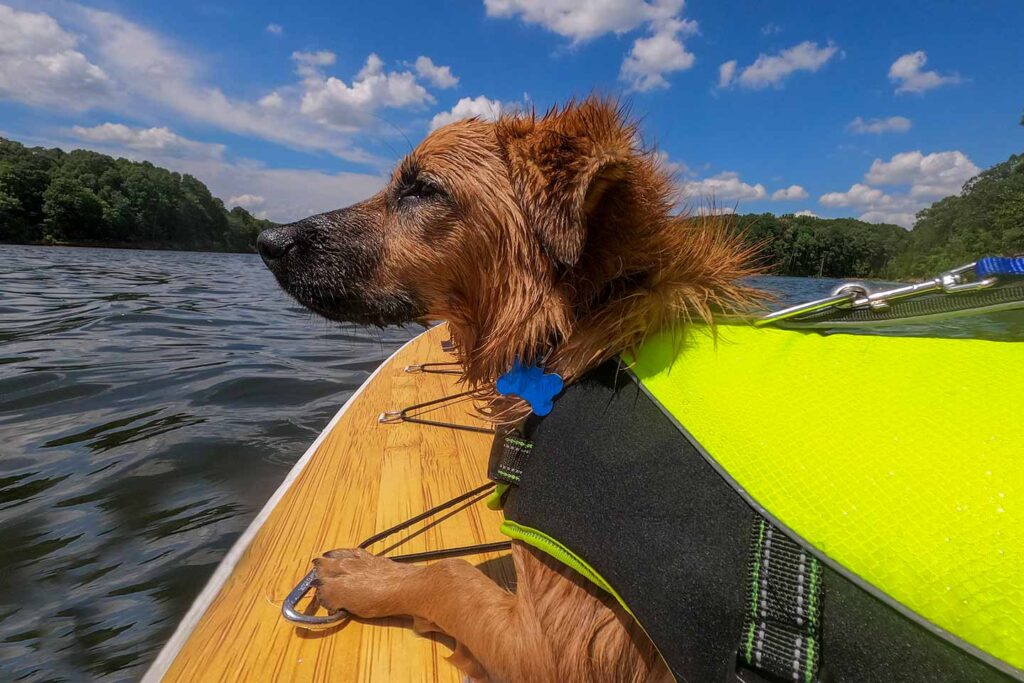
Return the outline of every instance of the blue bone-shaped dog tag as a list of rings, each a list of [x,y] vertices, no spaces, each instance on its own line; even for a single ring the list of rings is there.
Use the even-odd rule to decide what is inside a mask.
[[[542,367],[535,365],[525,366],[517,359],[512,368],[497,379],[496,390],[503,395],[515,395],[527,401],[535,414],[539,416],[544,416],[551,412],[553,405],[553,398],[562,391],[564,384],[563,380],[558,374],[552,373],[546,374]]]

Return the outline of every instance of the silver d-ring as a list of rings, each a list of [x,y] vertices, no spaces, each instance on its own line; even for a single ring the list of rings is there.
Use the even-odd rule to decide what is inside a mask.
[[[343,610],[324,616],[318,616],[303,614],[296,609],[299,602],[313,587],[317,578],[316,569],[306,575],[285,598],[282,607],[282,614],[285,619],[295,624],[311,630],[321,630],[330,628],[349,617],[348,613]]]

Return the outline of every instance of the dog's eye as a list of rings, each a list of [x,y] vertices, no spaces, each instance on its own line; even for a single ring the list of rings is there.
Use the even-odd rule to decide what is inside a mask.
[[[398,196],[398,201],[428,199],[440,196],[441,192],[437,186],[427,181],[421,179],[417,179],[403,186],[399,189]]]

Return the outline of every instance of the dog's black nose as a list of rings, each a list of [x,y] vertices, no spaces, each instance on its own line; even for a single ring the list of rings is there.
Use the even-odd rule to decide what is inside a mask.
[[[257,249],[266,265],[273,270],[280,266],[280,262],[295,245],[293,232],[283,227],[277,227],[262,231],[257,240]]]

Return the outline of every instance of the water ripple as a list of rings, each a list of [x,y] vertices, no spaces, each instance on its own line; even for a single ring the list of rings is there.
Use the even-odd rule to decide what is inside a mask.
[[[136,680],[175,626],[221,557],[340,404],[411,331],[376,332],[327,325],[301,310],[279,291],[259,260],[253,256],[0,246],[0,680]]]

